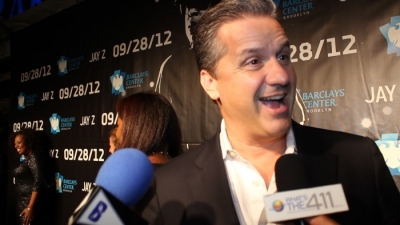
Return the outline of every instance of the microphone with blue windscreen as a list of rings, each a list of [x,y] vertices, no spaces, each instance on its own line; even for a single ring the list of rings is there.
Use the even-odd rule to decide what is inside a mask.
[[[131,148],[124,148],[116,151],[104,162],[99,171],[95,180],[96,186],[85,198],[77,208],[74,213],[70,218],[69,224],[149,224],[144,220],[140,216],[129,208],[133,206],[141,200],[148,190],[153,180],[153,167],[146,154],[139,150]]]

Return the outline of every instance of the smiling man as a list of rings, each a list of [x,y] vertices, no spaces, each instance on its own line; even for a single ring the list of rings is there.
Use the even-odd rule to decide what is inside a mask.
[[[292,120],[292,113],[296,92],[296,75],[290,60],[290,50],[289,41],[283,29],[275,17],[275,6],[272,1],[262,0],[225,0],[207,11],[202,17],[195,29],[194,37],[194,48],[200,71],[200,82],[206,92],[217,104],[223,117],[219,131],[211,140],[173,160],[156,171],[157,194],[144,213],[145,218],[152,224],[245,224],[250,225],[269,224],[265,212],[263,196],[277,192],[275,180],[275,163],[284,154],[298,154],[304,159],[308,182],[312,187],[341,183],[347,199],[350,211],[311,218],[305,218],[302,222],[312,224],[399,224],[400,196],[378,148],[371,139],[350,134],[302,126]],[[292,220],[290,224],[299,222]]]

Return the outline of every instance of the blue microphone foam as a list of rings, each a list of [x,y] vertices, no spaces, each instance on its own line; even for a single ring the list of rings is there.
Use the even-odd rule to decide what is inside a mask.
[[[132,206],[141,199],[148,189],[153,179],[153,167],[147,156],[142,151],[131,148],[125,148],[115,151],[103,164],[98,173],[95,181],[96,185],[100,186],[109,192],[115,197],[129,207]]]

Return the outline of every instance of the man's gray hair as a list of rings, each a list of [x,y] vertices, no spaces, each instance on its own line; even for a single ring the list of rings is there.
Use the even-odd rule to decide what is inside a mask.
[[[193,36],[193,45],[199,69],[205,69],[216,78],[216,65],[218,61],[226,52],[226,46],[223,46],[217,36],[219,28],[226,23],[230,22],[250,16],[266,16],[276,18],[276,6],[272,0],[222,0],[221,2],[210,9],[203,15],[196,27]]]

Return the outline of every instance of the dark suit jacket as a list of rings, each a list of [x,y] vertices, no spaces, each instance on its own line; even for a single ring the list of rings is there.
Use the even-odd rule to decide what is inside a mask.
[[[303,156],[306,162],[306,169],[310,186],[318,186],[341,183],[349,206],[349,211],[341,213],[331,214],[330,216],[341,224],[400,224],[400,194],[377,146],[371,139],[351,134],[303,126],[293,122],[293,129],[298,153]],[[143,213],[143,217],[152,224],[163,224],[167,225],[182,224],[198,224],[205,225],[209,224],[232,225],[240,224],[238,219],[232,199],[221,151],[218,133],[208,142],[180,156],[158,169],[155,174],[157,185],[157,194]]]

